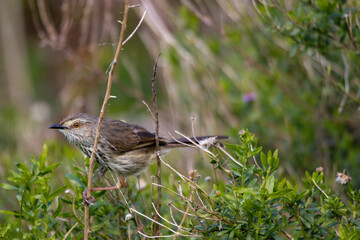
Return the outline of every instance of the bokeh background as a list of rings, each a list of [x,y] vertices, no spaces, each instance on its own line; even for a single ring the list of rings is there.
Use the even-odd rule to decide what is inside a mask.
[[[330,183],[345,168],[350,174],[356,187],[360,185],[360,137],[359,90],[360,62],[358,45],[360,40],[358,13],[359,2],[355,1],[256,1],[216,0],[210,1],[190,1],[143,0],[132,1],[126,36],[131,35],[144,15],[144,20],[124,47],[116,70],[111,99],[105,116],[143,125],[151,131],[155,126],[142,100],[151,105],[151,81],[154,63],[160,53],[157,87],[161,134],[168,137],[175,129],[187,135],[225,134],[233,137],[229,142],[236,143],[239,130],[246,128],[259,138],[259,144],[266,150],[279,149],[280,173],[299,183],[306,172],[322,166]],[[118,39],[123,11],[123,0],[70,0],[56,1],[34,0],[6,0],[0,3],[0,181],[5,182],[16,162],[28,163],[32,156],[41,153],[43,143],[49,145],[49,162],[65,162],[59,167],[56,182],[62,182],[73,161],[82,162],[82,154],[67,143],[59,133],[48,129],[51,124],[57,123],[69,113],[80,112],[99,114],[106,87],[107,70],[113,58]],[[202,169],[202,175],[212,175],[209,160],[196,151],[171,153],[167,159],[183,173],[193,168]],[[0,209],[13,209],[12,196],[6,192],[0,202]],[[152,168],[145,174],[151,175]],[[1,197],[6,191],[0,190]]]

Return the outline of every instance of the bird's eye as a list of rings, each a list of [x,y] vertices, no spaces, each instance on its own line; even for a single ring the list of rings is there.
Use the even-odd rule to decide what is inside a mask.
[[[74,124],[73,122],[73,127],[76,128],[78,128],[80,126],[79,122],[75,122]]]

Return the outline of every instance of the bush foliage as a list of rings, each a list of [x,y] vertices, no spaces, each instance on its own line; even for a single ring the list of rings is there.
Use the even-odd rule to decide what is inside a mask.
[[[359,207],[360,192],[354,189],[345,174],[341,175],[345,180],[344,197],[340,198],[329,186],[320,168],[311,174],[306,172],[306,176],[303,180],[303,189],[276,174],[280,163],[277,151],[265,153],[257,145],[257,139],[247,131],[241,131],[239,136],[240,144],[236,145],[226,144],[227,152],[220,144],[208,154],[219,178],[216,182],[200,176],[201,171],[192,170],[187,178],[173,169],[174,176],[164,176],[165,182],[162,186],[165,194],[162,201],[168,205],[163,206],[160,212],[162,228],[160,235],[170,235],[182,238],[189,237],[193,239],[354,239],[360,238]],[[40,158],[32,158],[30,166],[20,163],[16,164],[17,171],[12,171],[12,176],[8,178],[9,183],[5,183],[1,186],[10,191],[16,191],[16,199],[20,208],[13,210],[1,210],[2,214],[8,215],[8,223],[1,225],[0,236],[6,239],[60,239],[66,237],[70,239],[81,239],[83,235],[83,211],[82,194],[86,185],[87,173],[85,169],[73,165],[73,173],[67,175],[68,183],[54,190],[49,184],[49,180],[54,176],[54,170],[60,163],[48,165],[47,156],[47,147],[45,146]],[[155,224],[153,220],[154,209],[149,200],[153,198],[152,185],[138,191],[134,185],[130,184],[122,191],[93,193],[97,201],[91,207],[91,239],[141,239],[149,233]]]

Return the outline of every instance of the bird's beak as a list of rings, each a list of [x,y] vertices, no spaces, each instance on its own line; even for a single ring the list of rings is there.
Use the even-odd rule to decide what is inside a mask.
[[[60,124],[55,124],[51,126],[50,125],[49,129],[68,129],[68,127],[66,127]]]

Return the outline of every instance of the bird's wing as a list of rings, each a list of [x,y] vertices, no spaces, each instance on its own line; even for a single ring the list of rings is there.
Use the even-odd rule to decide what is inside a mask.
[[[102,137],[106,136],[106,140],[109,144],[109,148],[118,151],[119,153],[126,152],[144,147],[148,147],[155,146],[155,134],[148,131],[142,127],[132,124],[129,124],[118,120],[104,119],[103,126],[107,126],[102,128],[101,133]],[[166,145],[169,141],[163,138],[160,138],[159,145]]]

